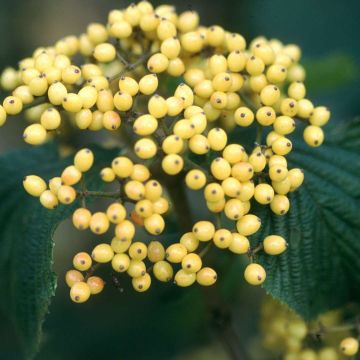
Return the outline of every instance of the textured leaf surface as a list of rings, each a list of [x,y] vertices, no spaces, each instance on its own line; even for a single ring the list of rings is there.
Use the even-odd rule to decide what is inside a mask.
[[[253,242],[261,241],[268,234],[277,233],[283,235],[288,241],[290,246],[285,253],[277,257],[264,255],[260,257],[260,262],[266,266],[268,277],[264,287],[269,293],[291,307],[306,318],[311,318],[324,311],[342,305],[346,302],[360,300],[360,214],[360,146],[359,137],[354,138],[354,133],[359,134],[360,122],[356,120],[346,125],[342,124],[330,131],[329,141],[319,149],[310,149],[299,140],[289,158],[290,167],[299,167],[305,170],[305,182],[298,191],[290,195],[291,208],[286,217],[272,215],[269,209],[263,208],[260,212],[264,226]]]
[[[24,192],[22,185],[23,177],[30,174],[36,174],[48,179],[54,176],[58,176],[71,159],[60,159],[55,146],[49,145],[42,147],[16,151],[0,157],[0,285],[1,291],[0,306],[5,316],[9,317],[14,325],[27,358],[32,358],[37,350],[41,336],[42,323],[47,312],[50,301],[56,289],[56,277],[52,270],[53,234],[58,224],[70,214],[72,207],[59,206],[56,210],[50,211],[43,208],[37,199],[31,197]],[[94,182],[100,166],[104,164],[104,160],[109,161],[114,152],[96,149],[95,155],[99,161],[94,170],[88,177],[90,182]]]

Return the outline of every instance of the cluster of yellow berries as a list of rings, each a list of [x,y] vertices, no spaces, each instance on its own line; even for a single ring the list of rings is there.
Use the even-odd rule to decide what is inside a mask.
[[[343,358],[341,354],[345,356],[353,356],[357,354],[359,350],[359,340],[351,336],[347,336],[344,339],[344,334],[348,335],[348,331],[340,329],[340,333],[332,332],[331,329],[337,330],[338,326],[342,319],[342,314],[338,311],[334,311],[323,314],[319,318],[322,327],[319,329],[320,333],[311,331],[313,327],[318,327],[317,321],[308,324],[296,314],[289,309],[274,300],[266,299],[262,305],[261,318],[261,325],[263,336],[263,344],[264,348],[279,356],[282,355],[284,360],[339,360]],[[324,334],[320,348],[318,336],[322,337]],[[310,347],[312,339],[316,348]]]
[[[182,268],[174,275],[175,283],[187,287],[196,281],[204,286],[214,284],[217,276],[213,269],[202,267],[201,255],[195,253],[201,242],[210,242],[222,249],[226,248],[237,254],[248,254],[253,261],[256,252],[262,250],[271,255],[280,255],[287,247],[286,239],[277,235],[268,235],[259,248],[251,249],[249,237],[259,230],[262,222],[255,214],[250,214],[252,202],[268,205],[275,214],[284,215],[289,211],[290,203],[287,195],[303,184],[304,175],[301,169],[288,169],[286,156],[293,148],[289,135],[296,130],[296,119],[305,124],[303,136],[306,143],[314,147],[320,146],[325,138],[321,127],[329,121],[330,113],[324,106],[316,107],[306,98],[305,71],[299,63],[301,51],[297,45],[284,45],[277,39],[256,38],[248,46],[242,34],[228,32],[218,25],[207,27],[200,25],[198,15],[194,10],[178,14],[173,6],[163,5],[155,8],[146,0],[109,13],[107,24],[91,23],[83,35],[64,37],[53,46],[36,49],[33,56],[20,61],[18,70],[7,68],[0,79],[3,88],[12,92],[0,107],[0,125],[5,123],[7,115],[15,115],[24,110],[33,123],[24,130],[24,140],[31,145],[43,144],[59,128],[69,126],[90,131],[109,130],[127,149],[127,155],[115,158],[111,166],[102,170],[101,177],[106,182],[120,184],[115,192],[105,193],[74,188],[93,164],[94,156],[88,148],[76,153],[73,165],[66,168],[61,176],[49,180],[49,190],[45,181],[34,175],[25,178],[24,187],[32,195],[40,197],[40,203],[51,210],[59,204],[71,204],[77,197],[84,203],[87,196],[115,197],[118,201],[109,205],[106,212],[91,213],[84,205],[72,215],[74,224],[80,230],[88,228],[96,234],[104,234],[112,223],[116,225],[114,238],[111,243],[97,245],[91,255],[82,253],[74,258],[74,269],[67,276],[73,300],[80,302],[103,289],[101,279],[82,275],[79,271],[89,271],[93,261],[98,263],[111,262],[115,271],[128,273],[133,279],[134,289],[143,291],[149,288],[151,279],[144,259],[148,257],[155,277],[162,281],[173,279],[173,269],[170,263],[181,263]],[[190,190],[202,190],[209,211],[236,223],[231,231],[206,220],[198,222],[174,244],[166,249],[158,242],[132,242],[135,235],[135,226],[143,226],[148,233],[154,236],[160,235],[166,226],[163,216],[169,209],[169,201],[162,195],[163,189],[158,181],[150,178],[150,167],[158,161],[164,176],[185,173],[185,183]],[[235,127],[248,127],[256,124],[257,133],[253,149],[247,149],[239,143],[229,143],[228,134]],[[261,265],[253,262],[245,268],[244,277],[250,284],[259,285],[265,281],[266,271]],[[179,80],[175,89],[170,95],[165,76]],[[75,65],[79,54],[85,59],[81,66]],[[134,206],[129,214],[125,202]]]

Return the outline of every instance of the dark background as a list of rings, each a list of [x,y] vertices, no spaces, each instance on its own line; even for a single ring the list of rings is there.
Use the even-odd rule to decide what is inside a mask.
[[[123,294],[109,286],[105,293],[80,306],[71,303],[62,279],[65,272],[70,266],[73,254],[82,249],[88,239],[78,239],[68,224],[64,224],[56,234],[55,268],[60,278],[56,296],[50,308],[50,313],[46,321],[44,343],[38,359],[98,359],[228,359],[224,346],[221,323],[230,307],[236,334],[242,347],[256,359],[271,359],[270,355],[258,350],[259,332],[257,325],[258,310],[264,291],[246,286],[242,279],[242,264],[235,263],[230,266],[217,288],[220,299],[216,306],[220,313],[224,310],[225,314],[215,315],[209,309],[209,303],[216,298],[213,293],[203,293],[198,288],[181,290],[165,286],[156,286],[147,294],[135,294],[124,284],[125,290]],[[297,43],[302,47],[304,64],[308,70],[309,97],[317,104],[323,104],[329,107],[333,114],[333,121],[346,121],[360,114],[360,88],[359,71],[360,57],[359,34],[360,2],[356,0],[340,1],[311,0],[293,1],[274,0],[270,1],[253,0],[241,1],[232,0],[212,1],[168,1],[184,11],[190,7],[199,12],[205,25],[219,24],[230,30],[242,33],[248,41],[258,35],[278,38],[285,43]],[[90,21],[105,21],[108,11],[114,8],[127,6],[128,1],[92,0],[11,0],[2,0],[0,14],[0,68],[16,64],[19,59],[30,55],[35,47],[53,44],[61,36],[82,33]],[[8,321],[0,313],[0,359],[21,359],[15,333]],[[0,133],[0,153],[22,146],[21,135],[23,126],[19,126],[20,119],[10,119]]]

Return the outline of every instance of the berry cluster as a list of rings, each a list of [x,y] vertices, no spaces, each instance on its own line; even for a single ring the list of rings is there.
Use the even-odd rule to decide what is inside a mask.
[[[352,336],[349,331],[357,328],[356,322],[345,325],[338,325],[342,322],[343,315],[341,311],[333,311],[323,314],[315,321],[307,323],[296,314],[276,301],[268,299],[262,304],[261,319],[261,325],[263,336],[263,345],[265,349],[270,351],[278,356],[283,355],[283,360],[338,360],[344,358],[339,355],[352,356],[356,355],[359,349],[359,340]]]
[[[252,249],[248,238],[261,228],[261,220],[251,210],[253,203],[268,205],[276,215],[285,215],[290,209],[288,194],[300,187],[305,177],[301,169],[289,169],[286,156],[294,148],[289,137],[295,130],[297,123],[305,124],[303,136],[306,143],[314,147],[320,146],[324,140],[323,126],[328,122],[331,113],[324,107],[315,107],[306,96],[304,68],[299,64],[301,49],[294,44],[284,45],[277,39],[256,38],[248,46],[242,34],[228,32],[218,25],[206,27],[199,24],[199,17],[195,10],[177,14],[173,6],[163,5],[155,8],[145,0],[121,10],[110,11],[106,25],[91,23],[83,35],[64,37],[53,46],[36,49],[33,56],[20,61],[18,70],[6,69],[1,76],[2,87],[12,92],[0,107],[0,125],[4,124],[8,115],[17,115],[23,110],[32,123],[24,131],[24,141],[33,145],[42,144],[60,129],[68,127],[91,131],[108,130],[127,150],[125,155],[114,159],[111,166],[102,170],[101,178],[106,182],[119,185],[115,192],[99,192],[86,189],[83,173],[90,169],[94,161],[94,154],[86,148],[75,154],[74,165],[67,167],[60,176],[49,180],[49,190],[45,181],[34,175],[25,177],[24,187],[32,196],[39,196],[42,205],[53,210],[59,203],[69,205],[79,198],[83,205],[73,213],[73,223],[80,231],[89,228],[94,234],[106,234],[111,224],[115,224],[115,236],[110,244],[98,244],[90,255],[82,252],[74,257],[74,269],[67,273],[72,300],[79,302],[102,290],[104,284],[100,278],[92,276],[93,263],[111,262],[115,272],[128,272],[137,291],[146,291],[151,284],[150,271],[160,281],[174,280],[178,286],[189,286],[196,281],[202,285],[212,285],[217,279],[216,271],[202,265],[202,258],[210,244],[237,254],[247,254],[251,261],[243,273],[249,284],[260,285],[266,280],[265,268],[253,261],[257,252],[262,251],[270,255],[279,255],[287,249],[286,239],[277,235],[268,235],[260,245]],[[209,212],[209,219],[198,222],[175,243],[166,248],[158,241],[147,242],[133,241],[137,227],[142,227],[153,236],[161,235],[165,227],[164,215],[173,203],[163,195],[162,177],[183,176],[188,189],[202,192]],[[230,143],[227,135],[236,127],[241,128],[253,125],[257,128],[254,146],[250,149],[236,142]],[[115,198],[105,212],[92,213],[85,206],[87,196]],[[150,179],[151,168],[158,164],[161,170]],[[222,219],[234,224],[233,228],[222,226]],[[181,268],[173,275],[173,264],[181,264]],[[174,79],[176,86],[169,86],[169,79]],[[89,271],[85,277],[78,271]],[[77,63],[82,56],[84,63]],[[216,215],[217,222],[210,221]]]

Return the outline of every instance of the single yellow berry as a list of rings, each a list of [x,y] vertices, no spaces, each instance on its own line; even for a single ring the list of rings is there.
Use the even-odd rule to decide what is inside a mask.
[[[108,244],[103,243],[96,246],[93,250],[91,256],[93,260],[99,263],[106,263],[110,262],[113,258],[114,256],[114,252],[111,246]]]
[[[80,271],[85,271],[89,270],[92,265],[92,260],[89,254],[85,252],[81,252],[77,254],[76,254],[73,259],[73,264],[74,268]]]
[[[77,303],[81,303],[86,302],[89,298],[91,294],[90,288],[88,284],[82,281],[81,281],[74,283],[70,290],[70,294],[71,300]]]
[[[209,286],[213,285],[216,281],[217,280],[217,276],[216,271],[209,267],[203,267],[196,275],[196,280],[200,285],[205,286]]]
[[[254,263],[252,263],[247,266],[244,273],[245,280],[250,284],[255,286],[260,285],[264,282],[266,278],[266,274],[265,270],[261,265]]]

